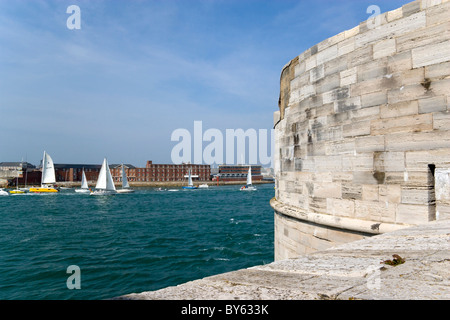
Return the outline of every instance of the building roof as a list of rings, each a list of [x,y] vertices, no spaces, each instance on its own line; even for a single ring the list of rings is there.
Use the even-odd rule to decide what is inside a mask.
[[[30,163],[26,162],[0,162],[0,167],[20,167],[35,168],[35,166]]]
[[[120,167],[119,168],[123,165],[121,164],[110,164],[109,167],[113,169]],[[131,169],[135,169],[136,167],[130,164],[123,164],[126,168]]]
[[[71,169],[69,168],[78,169],[100,169],[101,167],[101,165],[97,165],[81,164],[54,164],[55,169]]]

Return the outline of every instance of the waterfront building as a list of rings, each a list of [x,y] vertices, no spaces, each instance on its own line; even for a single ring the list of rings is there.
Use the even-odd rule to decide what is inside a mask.
[[[247,179],[248,170],[249,166],[247,165],[219,165],[219,171],[217,177],[222,181],[246,181]],[[261,171],[262,166],[258,165],[251,165],[252,179],[254,181],[261,181],[263,177]]]

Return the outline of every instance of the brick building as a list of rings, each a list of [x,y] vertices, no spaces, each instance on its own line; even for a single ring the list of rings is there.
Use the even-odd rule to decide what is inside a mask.
[[[186,180],[189,168],[191,170],[191,174],[194,180],[205,181],[210,180],[211,170],[210,165],[190,164],[153,164],[152,161],[147,161],[145,168],[139,168],[126,164],[124,164],[128,180],[135,182],[145,182],[182,181]],[[110,168],[114,181],[118,182],[121,181],[121,169],[122,165],[110,165]]]

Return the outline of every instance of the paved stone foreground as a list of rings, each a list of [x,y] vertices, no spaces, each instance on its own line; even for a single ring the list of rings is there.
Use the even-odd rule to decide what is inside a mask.
[[[450,220],[443,220],[380,235],[291,259],[279,261],[268,264],[217,275],[156,291],[128,294],[115,299],[184,300],[229,300],[242,299],[246,300],[327,299],[432,299],[445,300],[450,299]],[[392,260],[395,253],[406,261],[396,266],[386,265],[383,261]]]

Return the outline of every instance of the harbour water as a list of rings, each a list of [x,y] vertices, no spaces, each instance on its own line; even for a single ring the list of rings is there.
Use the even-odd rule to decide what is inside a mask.
[[[273,184],[257,185],[258,190],[251,192],[238,191],[240,186],[220,186],[194,190],[173,189],[160,191],[155,188],[140,188],[133,194],[123,194],[105,197],[96,197],[66,191],[55,194],[34,194],[0,196],[0,299],[57,299],[107,299],[130,293],[155,290],[216,274],[273,262],[273,211],[268,203],[274,194]],[[73,273],[67,273],[67,268],[73,265],[79,267],[80,289],[69,289],[66,282]]]

